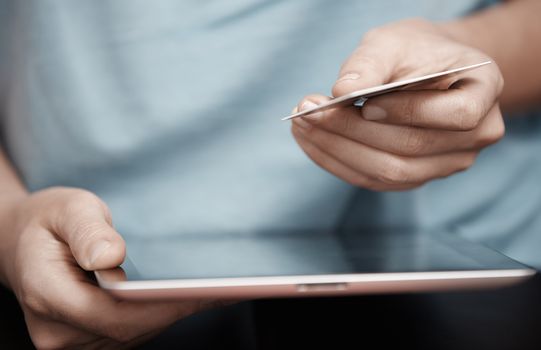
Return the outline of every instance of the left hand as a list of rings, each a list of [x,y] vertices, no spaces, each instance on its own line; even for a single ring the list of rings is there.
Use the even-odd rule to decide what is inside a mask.
[[[492,64],[445,79],[431,85],[428,89],[413,91],[399,91],[369,99],[362,108],[345,107],[312,114],[292,121],[292,131],[295,139],[308,156],[321,167],[350,183],[368,189],[382,191],[411,189],[434,179],[445,177],[470,167],[483,148],[498,141],[504,134],[504,125],[498,99],[503,87],[503,79],[497,64]],[[368,87],[490,60],[483,52],[455,41],[451,35],[435,24],[421,20],[407,20],[381,27],[371,31],[364,37],[360,45],[343,65],[332,92],[335,97]],[[296,109],[307,109],[330,98],[320,95],[311,95],[304,98]]]
[[[133,347],[151,338],[177,320],[214,306],[222,305],[222,301],[198,300],[156,301],[128,301],[116,299],[94,283],[85,272],[116,267],[125,259],[125,240],[113,229],[111,214],[105,203],[92,193],[80,189],[56,187],[34,192],[12,206],[1,224],[11,234],[0,243],[10,248],[5,255],[0,255],[0,268],[5,270],[6,280],[20,302],[31,339],[37,349],[120,349]]]

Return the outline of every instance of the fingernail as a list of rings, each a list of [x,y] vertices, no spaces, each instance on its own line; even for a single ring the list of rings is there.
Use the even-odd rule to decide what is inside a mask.
[[[361,112],[364,119],[372,121],[381,120],[385,119],[387,116],[387,112],[382,108],[378,106],[372,105],[366,105],[361,108]]]
[[[348,73],[339,78],[338,81],[339,82],[347,80],[356,80],[360,78],[360,74],[356,73],[352,72],[354,73]]]
[[[300,118],[295,118],[294,122],[296,126],[297,126],[305,130],[308,130],[313,127],[312,126],[309,122],[304,119],[304,117],[298,117]]]
[[[98,241],[98,242],[94,244],[93,248],[91,250],[90,264],[93,265],[103,254],[110,246],[112,244],[108,241]]]
[[[322,111],[318,111],[318,112],[311,113],[303,117],[309,120],[316,120],[322,117],[323,116],[323,112]],[[310,101],[307,101],[303,103],[301,107],[301,111],[307,110],[310,109],[317,107],[317,106],[314,102]]]

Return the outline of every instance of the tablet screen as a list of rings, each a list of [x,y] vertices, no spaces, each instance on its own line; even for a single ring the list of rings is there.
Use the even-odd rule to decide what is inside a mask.
[[[292,231],[222,234],[217,233],[199,234],[186,234],[165,238],[139,239],[132,238],[127,240],[128,258],[122,266],[128,280],[147,280],[217,278],[338,274],[440,271],[510,269],[521,269],[522,265],[494,251],[451,234],[404,231],[359,230],[355,231]]]

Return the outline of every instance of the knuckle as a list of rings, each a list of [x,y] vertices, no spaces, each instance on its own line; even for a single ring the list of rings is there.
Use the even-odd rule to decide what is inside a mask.
[[[49,308],[47,306],[45,301],[39,292],[37,293],[30,288],[32,290],[22,292],[22,294],[19,299],[22,307],[28,310],[34,314],[38,316],[49,316],[50,314]]]
[[[85,211],[92,207],[97,205],[103,208],[106,207],[102,200],[94,194],[88,191],[79,189],[72,189],[67,195],[64,205],[63,210],[65,215],[69,216],[76,215],[82,211]]]
[[[477,101],[469,98],[461,97],[456,104],[454,116],[450,119],[455,121],[453,127],[458,130],[465,131],[469,131],[475,129],[479,124],[483,116],[482,113],[482,108],[481,103]]]
[[[484,147],[495,143],[499,141],[505,134],[505,127],[502,121],[496,125],[490,127],[484,132],[480,134],[476,143],[475,144],[476,148]]]
[[[406,155],[416,156],[424,153],[426,148],[426,136],[417,130],[412,128],[409,128],[404,131],[402,136],[398,142],[398,151],[403,154]]]
[[[358,53],[354,54],[343,63],[340,68],[339,73],[340,76],[343,76],[349,73],[357,73],[360,68],[365,74],[368,72],[378,72],[382,71],[385,67],[383,62],[372,56],[365,53]],[[350,86],[344,86],[350,84],[342,84],[343,81],[338,80],[333,86],[332,91],[333,96],[339,96],[351,91],[352,87]]]
[[[356,124],[357,118],[353,115],[350,113],[343,113],[345,114],[339,116],[339,118],[334,118],[337,120],[332,121],[331,125],[335,123],[339,125],[337,127],[337,131],[339,134],[346,135],[355,134],[355,133],[354,129]]]
[[[22,273],[19,277],[18,289],[15,291],[18,300],[23,310],[26,310],[30,312],[34,315],[42,317],[43,316],[47,317],[52,315],[47,299],[44,294],[42,286],[43,280],[39,280],[41,278],[30,273]]]
[[[343,65],[341,70],[341,74],[347,73],[347,69],[352,66],[359,67],[363,67],[363,71],[373,71],[377,72],[381,70],[383,63],[382,61],[377,59],[377,58],[370,55],[362,54],[364,55],[354,56]]]
[[[389,155],[385,160],[383,165],[378,171],[376,175],[377,179],[383,183],[396,185],[409,183],[408,182],[409,175],[407,169],[407,162],[401,158]]]
[[[332,87],[331,92],[332,96],[337,97],[347,94],[353,91],[354,90],[358,89],[356,85],[354,84],[349,83],[346,81],[341,80],[337,80]],[[341,78],[344,74],[352,73],[352,69],[349,68],[349,63],[351,62],[348,62],[344,64],[344,66],[340,69],[340,73],[339,74]]]
[[[505,124],[501,115],[502,114],[498,112],[496,116],[488,119],[480,129],[476,142],[474,144],[474,148],[479,148],[487,146],[493,144],[497,142],[504,137],[505,133]]]
[[[414,98],[410,98],[412,99],[408,99],[404,106],[402,118],[403,118],[403,124],[409,126],[414,126],[416,112],[422,110],[423,106],[422,105],[422,100]]]

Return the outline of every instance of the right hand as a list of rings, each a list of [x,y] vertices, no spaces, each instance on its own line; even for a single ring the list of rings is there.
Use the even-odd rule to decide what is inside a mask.
[[[83,190],[63,188],[53,188],[32,194],[15,206],[3,226],[10,230],[12,241],[1,243],[10,245],[9,253],[1,258],[9,286],[14,292],[22,307],[29,332],[36,347],[40,349],[73,348],[119,348],[132,346],[146,340],[177,320],[208,307],[212,304],[198,301],[180,302],[131,302],[116,300],[90,280],[86,271],[111,268],[121,264],[125,256],[125,242],[113,228],[108,208],[97,196]]]
[[[364,188],[377,191],[396,191],[416,188],[430,181],[443,178],[465,170],[472,166],[480,152],[504,137],[505,127],[498,99],[503,88],[503,77],[497,65],[493,64],[442,79],[417,90],[403,90],[369,98],[361,108],[345,107],[314,113],[294,120],[292,126],[293,135],[300,146],[312,160],[326,170],[349,183]],[[340,69],[340,76],[333,88],[333,97],[344,96],[354,91],[408,78],[491,60],[486,54],[457,40],[441,25],[418,19],[395,22],[370,31]],[[310,95],[299,104],[297,109],[308,108],[326,102],[330,98],[320,95]]]

